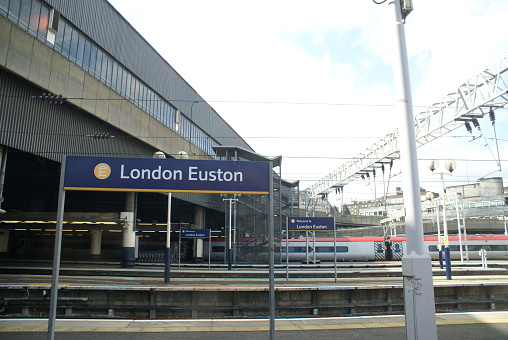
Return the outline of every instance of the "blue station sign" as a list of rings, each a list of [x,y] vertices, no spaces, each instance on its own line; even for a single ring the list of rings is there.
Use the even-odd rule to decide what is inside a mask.
[[[180,237],[183,238],[209,238],[210,236],[210,229],[181,229],[180,232]]]
[[[120,191],[157,192],[235,193],[250,194],[269,194],[269,162],[260,162],[172,159],[97,157],[67,156],[66,161],[64,183],[64,190]]]
[[[334,230],[335,221],[333,217],[288,217],[288,231],[313,231]]]

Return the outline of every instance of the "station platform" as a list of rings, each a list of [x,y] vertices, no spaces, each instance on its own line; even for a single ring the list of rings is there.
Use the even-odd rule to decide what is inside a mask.
[[[268,270],[266,266],[237,267],[230,270],[223,266],[210,267],[195,265],[173,267],[170,283],[164,283],[162,267],[137,266],[133,268],[120,268],[114,264],[63,263],[60,273],[58,303],[60,323],[64,330],[72,320],[82,325],[93,325],[106,330],[109,321],[121,329],[141,331],[149,325],[164,332],[181,327],[204,329],[231,327],[249,330],[265,326],[268,313]],[[318,266],[292,265],[287,272],[283,266],[275,267],[275,303],[279,327],[290,330],[312,328],[314,320],[322,320],[315,327],[321,327],[324,323],[328,328],[345,327],[343,323],[354,324],[364,317],[377,327],[394,322],[395,328],[404,326],[404,297],[400,263],[342,263],[337,268],[337,278],[331,265],[326,264]],[[483,268],[479,262],[455,263],[452,270],[453,280],[447,280],[443,269],[433,263],[433,284],[437,312],[449,319],[452,312],[487,311],[486,318],[470,317],[468,323],[485,320],[496,313],[508,311],[508,262],[500,261]],[[0,267],[0,308],[5,309],[0,315],[0,321],[30,320],[35,333],[47,314],[51,282],[51,266],[16,263]]]
[[[266,338],[269,330],[269,319],[259,319],[152,320],[56,319],[55,339],[82,339],[86,338],[103,339],[135,339],[141,336],[145,339],[210,339],[253,339]],[[275,319],[275,338],[280,339],[331,337],[345,336],[352,339],[405,339],[405,321],[403,315],[391,316],[345,317],[280,319]],[[439,338],[470,339],[502,339],[508,337],[508,312],[477,312],[473,313],[442,313],[436,315]],[[47,319],[0,319],[0,336],[4,339],[23,339],[27,340],[40,338],[47,330]]]

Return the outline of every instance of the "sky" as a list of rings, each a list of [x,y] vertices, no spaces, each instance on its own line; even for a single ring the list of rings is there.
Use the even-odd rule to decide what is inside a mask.
[[[311,2],[296,0],[185,0],[144,0],[141,7],[138,0],[108,0],[124,17],[158,52],[223,118],[257,153],[267,156],[282,156],[282,177],[289,181],[300,180],[300,189],[305,189],[399,127],[392,71],[393,54],[396,41],[393,8],[388,2],[378,5],[371,0],[315,0]],[[413,0],[414,10],[408,17],[405,26],[414,114],[418,113],[485,69],[493,66],[508,53],[508,35],[504,33],[508,6],[507,0]],[[445,176],[445,186],[474,183],[481,177],[502,177],[508,187],[508,109],[497,109],[495,128],[487,117],[480,120],[481,134],[477,129],[470,135],[464,127],[419,148],[417,153],[420,187],[440,193],[441,181],[426,167],[429,159],[439,159],[442,167],[446,159],[454,159],[458,165],[452,176]],[[344,202],[372,199],[394,193],[402,184],[399,161],[395,161],[391,174],[377,174],[375,180],[357,180],[344,188]],[[330,196],[330,202],[337,205],[336,198]]]

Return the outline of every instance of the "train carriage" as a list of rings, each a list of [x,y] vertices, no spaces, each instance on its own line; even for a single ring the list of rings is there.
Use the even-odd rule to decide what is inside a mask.
[[[406,237],[393,237],[389,238],[379,237],[347,237],[345,238],[337,238],[335,244],[337,261],[385,261],[400,260],[406,250]],[[499,235],[483,236],[467,236],[466,240],[459,240],[458,236],[449,237],[450,258],[454,260],[469,258],[473,260],[480,259],[480,250],[485,250],[488,259],[508,259],[508,236]],[[325,262],[334,260],[334,243],[333,238],[317,238],[313,240],[302,238],[276,240],[276,252],[284,261],[286,254],[286,248],[289,261],[305,261],[309,258]],[[236,244],[241,244],[237,251],[245,253],[252,252],[254,247],[258,253],[267,256],[268,250],[266,241],[250,239],[239,239]],[[225,251],[228,247],[225,238],[216,238],[212,240],[211,251],[211,261],[223,261],[226,257]],[[433,260],[438,258],[437,236],[424,237],[425,248]],[[208,258],[208,247],[205,246],[204,258]]]

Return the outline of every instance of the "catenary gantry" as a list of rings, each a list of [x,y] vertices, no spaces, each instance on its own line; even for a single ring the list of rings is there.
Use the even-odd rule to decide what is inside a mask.
[[[477,119],[493,113],[497,108],[504,107],[508,100],[508,55],[500,60],[497,64],[485,70],[461,84],[455,91],[444,96],[437,102],[429,106],[423,111],[415,115],[415,132],[417,147],[424,145],[464,125],[469,129],[471,123],[477,127]],[[381,139],[349,161],[345,163],[306,189],[309,198],[315,197],[326,194],[353,181],[385,163],[389,163],[400,156],[398,143],[399,135],[397,129]]]

